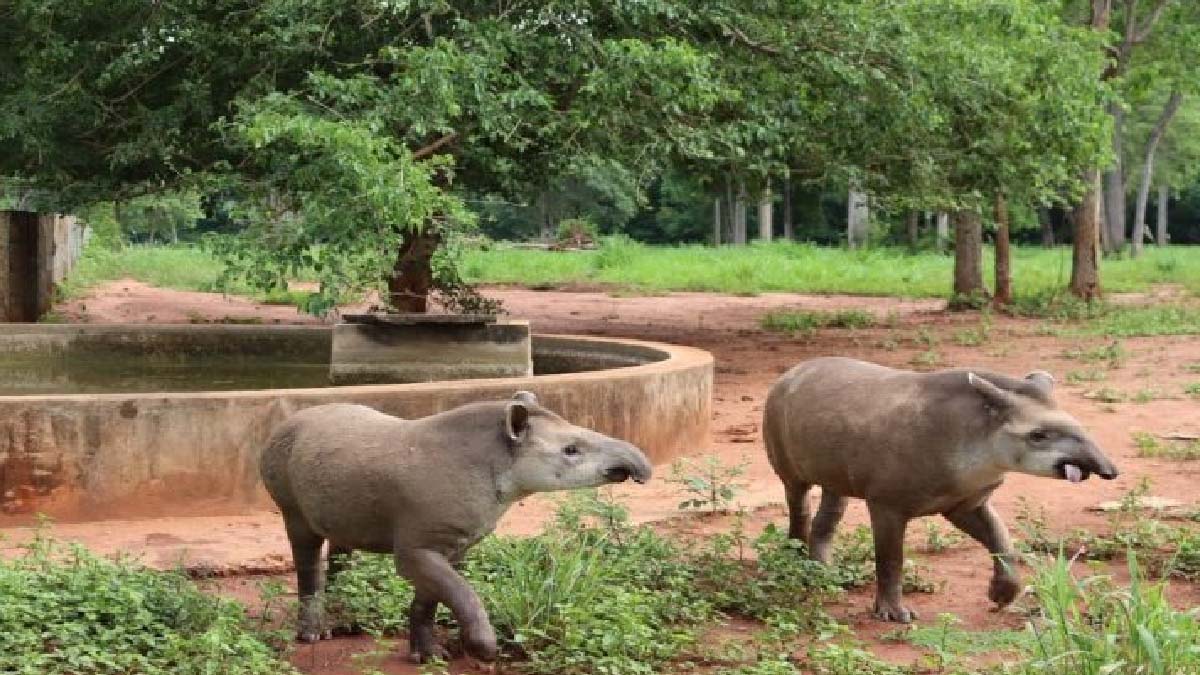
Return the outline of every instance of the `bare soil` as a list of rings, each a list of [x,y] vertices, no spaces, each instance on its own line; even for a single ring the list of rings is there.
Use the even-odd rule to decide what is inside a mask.
[[[1019,375],[1036,368],[1051,371],[1059,382],[1058,403],[1081,420],[1124,472],[1115,482],[1093,480],[1077,485],[1013,474],[993,501],[1010,522],[1022,501],[1045,510],[1053,531],[1106,527],[1105,516],[1086,510],[1098,502],[1120,498],[1143,478],[1151,479],[1154,494],[1192,504],[1200,464],[1137,457],[1132,432],[1200,434],[1200,401],[1184,394],[1184,385],[1200,380],[1186,365],[1200,363],[1200,341],[1185,336],[1121,340],[1126,357],[1119,363],[1085,362],[1068,351],[1106,345],[1102,337],[1075,341],[1045,335],[1040,321],[994,316],[986,329],[977,313],[945,313],[939,301],[783,294],[742,297],[690,293],[620,297],[604,293],[490,289],[512,315],[530,320],[535,331],[640,338],[694,346],[711,351],[717,360],[712,440],[695,455],[715,454],[728,464],[746,462],[745,485],[738,502],[755,511],[750,523],[752,535],[770,522],[785,523],[781,488],[766,462],[759,433],[762,400],[770,383],[800,360],[823,355],[844,355],[909,369],[968,366]],[[277,515],[268,512],[188,518],[152,518],[60,524],[53,528],[57,537],[79,541],[101,552],[133,552],[157,567],[184,564],[228,576],[218,584],[221,591],[253,601],[255,574],[284,574],[289,564],[288,550]],[[316,323],[289,307],[262,305],[240,298],[157,289],[131,280],[104,284],[87,297],[61,306],[57,312],[72,321],[100,323],[174,323],[260,320],[265,323]],[[933,594],[912,594],[908,600],[925,621],[953,612],[968,631],[1018,628],[1024,621],[1020,608],[993,613],[985,596],[992,563],[986,551],[967,541],[937,555],[919,552],[926,526],[918,521],[909,530],[910,551],[939,589]],[[416,673],[402,658],[405,648],[364,661],[350,655],[373,650],[370,641],[346,638],[296,650],[292,661],[304,672],[328,674],[359,673],[364,662],[388,673]],[[827,310],[847,308],[867,310],[886,320],[881,327],[859,330],[825,329],[809,337],[767,333],[758,328],[760,317],[770,310]],[[912,646],[879,639],[895,626],[878,624],[868,617],[872,590],[862,588],[832,610],[881,656],[906,663],[920,656]],[[680,498],[675,486],[658,479],[649,485],[616,488],[637,521],[660,521],[674,515]],[[536,532],[554,508],[550,499],[532,499],[509,512],[500,529],[511,534]],[[867,523],[863,504],[853,503],[843,527]],[[1104,380],[1072,385],[1068,373],[1099,372]],[[1126,394],[1126,402],[1106,403],[1094,397],[1101,388]],[[11,547],[28,537],[28,530],[10,529],[0,547]],[[1184,584],[1177,591],[1181,602],[1196,605],[1200,592]],[[1147,296],[1123,299],[1132,303],[1155,301]],[[970,333],[987,332],[979,345]]]

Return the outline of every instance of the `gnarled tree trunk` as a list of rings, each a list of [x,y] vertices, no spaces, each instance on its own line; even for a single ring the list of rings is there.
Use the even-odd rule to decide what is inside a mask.
[[[938,212],[936,215],[936,248],[940,252],[945,251],[949,238],[949,214],[945,212]]]
[[[1055,246],[1055,236],[1053,224],[1050,214],[1049,209],[1042,207],[1037,210],[1038,218],[1041,230],[1041,242],[1043,247],[1048,248]]]
[[[720,197],[714,198],[713,225],[713,243],[714,247],[719,247],[721,244],[721,224],[722,220],[721,216],[722,210]]]
[[[432,258],[441,242],[440,233],[431,225],[427,225],[421,230],[407,233],[404,238],[394,265],[392,275],[388,280],[388,294],[390,307],[398,312],[413,313],[425,313],[428,308],[428,296],[434,282]]]
[[[1168,225],[1168,213],[1169,187],[1164,183],[1159,185],[1157,201],[1157,212],[1156,243],[1159,247],[1163,247],[1167,246],[1169,242]]]
[[[995,255],[995,286],[993,303],[997,305],[1006,305],[1011,303],[1012,299],[1011,282],[1009,220],[1009,214],[1005,194],[997,193],[994,206],[994,216],[996,224]]]
[[[918,211],[914,210],[908,210],[906,217],[906,225],[909,249],[915,251],[918,249],[920,232],[919,230],[920,220],[920,215]]]
[[[869,218],[869,202],[867,194],[851,187],[848,193],[847,232],[847,239],[849,248],[854,249],[865,247],[868,242],[870,225]]]
[[[1110,253],[1119,252],[1124,248],[1126,241],[1126,204],[1125,181],[1122,157],[1124,110],[1117,102],[1111,103],[1108,110],[1113,120],[1113,131],[1112,144],[1115,160],[1114,165],[1104,173],[1103,179],[1104,189],[1105,251]]]
[[[976,211],[964,210],[955,213],[955,239],[954,298],[952,306],[973,306],[980,300],[987,297],[987,291],[983,282],[982,259],[982,222],[980,214]]]
[[[1147,143],[1136,202],[1134,228],[1132,238],[1132,254],[1135,258],[1141,253],[1145,234],[1145,225],[1150,186],[1152,181],[1156,150],[1168,126],[1182,103],[1182,92],[1174,91],[1170,96],[1159,117],[1152,131]]]
[[[768,188],[761,193],[758,204],[758,212],[759,240],[766,242],[771,242],[773,234],[773,204],[771,190]]]
[[[783,224],[783,238],[788,241],[794,240],[794,234],[791,179],[790,179],[790,173],[783,178],[782,214]]]
[[[1078,206],[1074,209],[1071,218],[1074,231],[1072,274],[1068,289],[1080,299],[1091,300],[1100,298],[1102,294],[1099,275],[1099,233],[1101,216],[1100,189],[1100,178],[1098,170],[1089,170],[1085,175],[1084,181],[1087,186],[1087,190]]]

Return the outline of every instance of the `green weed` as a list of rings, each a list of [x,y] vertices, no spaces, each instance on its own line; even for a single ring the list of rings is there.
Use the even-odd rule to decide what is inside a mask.
[[[1200,441],[1190,441],[1186,442],[1176,441],[1164,442],[1152,434],[1144,432],[1133,432],[1133,438],[1140,457],[1152,457],[1176,460],[1193,460],[1200,459]]]
[[[1128,357],[1127,353],[1121,343],[1115,341],[1108,344],[1085,348],[1075,348],[1067,350],[1063,354],[1065,358],[1082,361],[1087,363],[1106,362],[1108,368],[1119,368]]]
[[[1136,673],[1150,675],[1172,675],[1200,672],[1200,651],[1195,646],[1195,638],[1200,632],[1196,612],[1176,610],[1168,600],[1168,584],[1148,582],[1135,554],[1128,558],[1129,588],[1117,588],[1108,576],[1092,574],[1079,578],[1073,573],[1071,561],[1060,556],[1037,571],[1034,581],[1035,593],[1043,612],[1043,617],[1030,623],[1035,643],[1032,657],[1022,665],[1021,673],[1056,675],[1113,675],[1117,673]]]
[[[0,649],[0,672],[22,675],[113,675],[129,673],[144,675],[235,673],[270,675],[295,672],[268,643],[277,637],[258,630],[239,604],[203,593],[183,573],[151,571],[128,559],[103,559],[76,545],[59,545],[39,535],[17,558],[0,561],[0,633],[5,648]]]
[[[1107,380],[1107,373],[1101,370],[1095,369],[1088,370],[1074,370],[1066,372],[1066,380],[1068,384],[1075,385],[1091,382],[1097,382]]]
[[[866,311],[850,309],[831,312],[817,311],[775,311],[767,313],[760,321],[761,327],[765,330],[795,334],[811,335],[817,328],[835,328],[858,329],[870,327],[876,324],[877,320],[874,314]]]
[[[743,477],[747,464],[746,460],[732,466],[724,464],[717,455],[709,455],[702,461],[687,458],[678,460],[672,464],[672,476],[667,481],[680,486],[686,497],[679,505],[680,510],[703,509],[711,513],[723,512],[728,510],[737,494],[745,485],[739,478]]]

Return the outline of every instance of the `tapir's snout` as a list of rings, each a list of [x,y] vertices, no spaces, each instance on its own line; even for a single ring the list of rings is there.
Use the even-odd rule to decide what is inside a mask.
[[[613,449],[614,461],[604,472],[605,479],[613,483],[619,483],[631,479],[640,484],[646,483],[652,477],[652,467],[643,453],[633,445],[623,443]]]
[[[1111,480],[1117,478],[1120,473],[1116,466],[1111,462],[1098,446],[1091,442],[1087,442],[1082,448],[1078,455],[1061,461],[1058,466],[1061,477],[1072,482],[1079,482],[1086,479],[1089,475],[1094,474],[1105,480]]]

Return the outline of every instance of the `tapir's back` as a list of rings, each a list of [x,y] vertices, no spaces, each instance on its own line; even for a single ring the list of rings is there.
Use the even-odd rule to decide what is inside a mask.
[[[930,433],[939,423],[931,417],[930,392],[922,375],[847,358],[825,357],[804,362],[781,377],[771,388],[765,406],[763,427],[769,460],[783,480],[824,485],[844,495],[862,497],[894,480],[895,475],[921,469],[916,464],[940,462],[935,449],[928,446]]]

